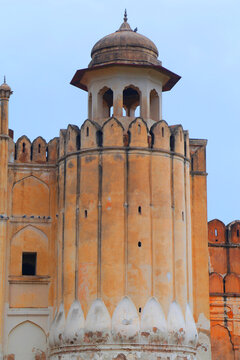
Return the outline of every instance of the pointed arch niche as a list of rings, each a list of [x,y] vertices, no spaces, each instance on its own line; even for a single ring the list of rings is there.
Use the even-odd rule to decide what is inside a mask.
[[[25,215],[30,216],[49,216],[49,188],[47,184],[38,178],[31,175],[20,180],[13,185],[12,194],[12,216],[21,216]]]
[[[21,276],[22,274],[22,253],[36,253],[37,259],[36,274],[41,276],[48,275],[48,239],[45,233],[36,227],[31,225],[27,225],[16,233],[11,240],[10,257],[10,275]]]
[[[98,92],[98,114],[99,118],[109,118],[111,115],[112,117],[113,107],[113,92],[111,88],[105,87]]]
[[[48,308],[48,303],[49,272],[48,265],[49,267],[48,239],[45,233],[39,229],[31,225],[27,225],[16,233],[11,240],[10,254],[9,289],[9,306],[15,308]],[[35,254],[35,274],[27,273],[24,270],[24,258],[26,261],[26,256],[31,254]],[[30,264],[29,262],[25,265],[25,266]]]
[[[141,107],[141,92],[138,87],[137,87],[133,85],[128,85],[130,86],[126,86],[123,91],[123,114],[124,116],[133,117],[139,116],[140,112],[140,110],[139,110],[137,116],[136,114],[136,109],[139,107]]]
[[[20,359],[29,360],[36,359],[38,355],[40,359],[44,359],[46,354],[47,346],[47,342],[46,335],[43,330],[39,326],[34,323],[29,321],[26,321],[19,324],[14,328],[11,331],[8,336],[8,346],[7,350],[8,354],[13,354],[15,360],[22,360]]]

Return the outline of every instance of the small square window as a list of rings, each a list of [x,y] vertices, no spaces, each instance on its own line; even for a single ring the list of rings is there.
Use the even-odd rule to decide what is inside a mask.
[[[36,267],[37,253],[35,252],[26,252],[22,253],[22,275],[32,276],[36,275]]]

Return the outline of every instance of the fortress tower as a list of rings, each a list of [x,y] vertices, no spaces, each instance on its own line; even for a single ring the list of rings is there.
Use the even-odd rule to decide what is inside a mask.
[[[1,324],[0,337],[3,354],[12,360],[45,359],[91,359],[98,360],[127,359],[176,360],[211,359],[209,333],[208,257],[205,140],[191,139],[181,125],[169,126],[162,118],[162,92],[171,90],[180,77],[162,66],[158,58],[158,50],[151,40],[131,29],[125,12],[124,21],[118,31],[105,37],[96,43],[91,52],[92,59],[88,68],[76,72],[70,84],[88,92],[88,118],[81,127],[70,125],[48,144],[40,136],[31,143],[25,135],[14,144],[8,134],[7,117],[7,102],[12,90],[4,83],[0,88],[2,116],[0,142],[1,149],[0,194],[0,242],[1,270],[4,283],[0,283]]]

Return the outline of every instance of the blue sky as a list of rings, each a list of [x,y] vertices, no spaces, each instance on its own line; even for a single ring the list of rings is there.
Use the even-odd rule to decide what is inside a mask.
[[[239,44],[240,32],[240,0],[124,0],[117,2],[106,0],[0,0],[1,24],[0,77],[6,74],[8,82],[14,92],[10,102],[10,128],[14,129],[16,139],[25,134],[32,140],[41,134],[47,141],[59,134],[59,128],[66,128],[69,123],[80,126],[87,116],[86,93],[68,84],[76,70],[87,66],[90,60],[90,50],[98,39],[118,29],[122,21],[124,8],[127,7],[129,22],[132,28],[138,27],[138,31],[153,40],[159,51],[159,57],[164,66],[182,76],[180,82],[169,92],[163,95],[163,117],[170,125],[180,123],[188,130],[192,138],[208,138],[207,155],[208,187],[208,219],[218,218],[227,223],[240,217],[239,179],[240,175],[239,157],[240,119],[240,94],[239,90],[240,76],[239,68],[240,60],[240,48]]]

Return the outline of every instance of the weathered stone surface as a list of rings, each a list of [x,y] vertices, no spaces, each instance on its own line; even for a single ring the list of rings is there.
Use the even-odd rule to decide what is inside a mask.
[[[85,333],[84,336],[84,342],[89,344],[98,343],[103,343],[108,342],[110,338],[111,326],[111,319],[108,311],[105,305],[102,300],[98,299],[92,303],[86,319]]]
[[[71,306],[66,321],[66,323],[63,334],[63,342],[67,344],[71,344],[80,343],[83,341],[84,335],[84,329],[85,321],[83,312],[79,301],[75,300]]]
[[[145,343],[145,344],[149,343],[160,344],[166,344],[168,340],[168,336],[167,325],[165,317],[162,309],[160,304],[156,299],[152,297],[147,302],[143,310],[141,318],[141,324],[140,328],[141,336],[141,342]]]
[[[171,344],[175,344],[179,345],[184,344],[186,329],[184,318],[180,307],[178,303],[176,302],[172,302],[169,309],[168,317],[167,321],[168,327],[168,343]]]
[[[125,296],[119,303],[116,308],[113,314],[112,321],[112,329],[113,337],[115,342],[130,342],[130,343],[139,341],[139,332],[140,326],[138,314],[135,306],[129,297]]]

